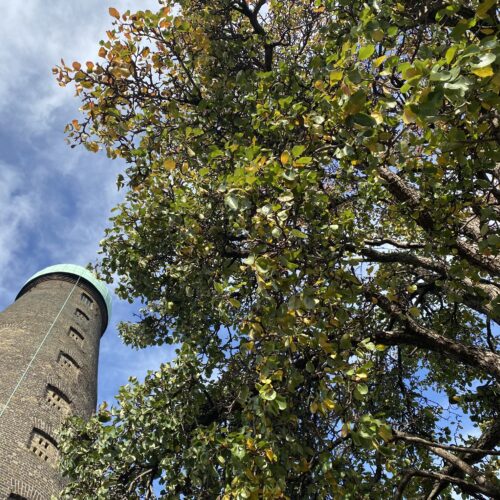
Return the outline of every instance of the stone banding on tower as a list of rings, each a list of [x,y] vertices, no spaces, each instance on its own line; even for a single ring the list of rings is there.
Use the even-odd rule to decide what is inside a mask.
[[[97,370],[100,338],[106,329],[111,312],[111,297],[105,285],[89,271],[79,266],[64,264],[46,268],[31,277],[20,290],[15,302],[0,314],[0,499],[50,500],[52,495],[58,495],[64,483],[58,468],[58,452],[57,431],[67,416],[76,415],[87,418],[94,412],[97,398]]]

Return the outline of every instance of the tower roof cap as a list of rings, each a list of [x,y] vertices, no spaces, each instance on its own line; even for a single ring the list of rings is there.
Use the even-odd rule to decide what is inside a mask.
[[[49,266],[39,271],[29,278],[23,286],[23,289],[31,282],[37,278],[48,274],[61,273],[68,274],[82,278],[92,285],[101,295],[106,305],[108,318],[111,316],[112,308],[112,301],[110,292],[104,283],[100,280],[90,271],[82,266],[71,264],[59,264],[57,265]]]

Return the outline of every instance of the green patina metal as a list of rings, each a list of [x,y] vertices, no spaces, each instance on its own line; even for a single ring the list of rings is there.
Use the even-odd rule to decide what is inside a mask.
[[[111,318],[112,306],[112,302],[111,295],[106,286],[102,281],[98,280],[92,272],[81,266],[70,264],[59,264],[44,268],[29,278],[24,285],[23,289],[31,282],[37,278],[46,275],[56,273],[63,273],[81,277],[91,284],[101,295],[103,298],[107,308],[108,318]]]

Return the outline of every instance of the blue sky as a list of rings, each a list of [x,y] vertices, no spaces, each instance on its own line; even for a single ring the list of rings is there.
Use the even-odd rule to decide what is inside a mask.
[[[0,311],[8,306],[25,280],[41,268],[58,263],[71,263],[83,265],[96,260],[99,242],[108,223],[111,208],[119,201],[121,194],[116,191],[115,179],[123,164],[107,159],[104,153],[92,154],[81,148],[72,149],[65,143],[63,130],[66,123],[78,116],[79,102],[71,89],[60,88],[50,70],[62,57],[67,62],[96,59],[99,41],[112,24],[107,8],[114,5],[118,10],[154,8],[157,3],[151,0],[118,0],[109,4],[100,0],[23,0],[3,3],[0,21],[0,198]],[[173,357],[172,347],[135,351],[123,345],[117,335],[116,326],[118,322],[132,317],[135,307],[115,299],[110,324],[102,340],[99,371],[99,400],[111,400],[118,389],[132,375],[142,378],[148,370]]]
[[[42,268],[57,263],[72,263],[84,265],[97,259],[98,243],[103,235],[111,209],[122,196],[116,190],[115,179],[123,165],[118,161],[109,161],[104,154],[92,154],[81,148],[70,149],[64,141],[63,129],[66,123],[77,116],[79,103],[72,90],[59,88],[50,70],[62,57],[66,62],[91,60],[97,57],[98,43],[111,23],[107,8],[112,5],[122,12],[127,9],[154,7],[157,3],[152,0],[117,0],[110,4],[101,0],[26,0],[4,2],[0,19],[0,204],[0,311],[9,305],[26,279]],[[99,400],[111,401],[120,386],[132,375],[142,379],[148,369],[153,369],[174,356],[171,346],[135,351],[123,345],[117,335],[116,324],[133,316],[136,308],[115,299],[109,327],[102,340],[99,373]],[[467,433],[478,433],[467,421]]]

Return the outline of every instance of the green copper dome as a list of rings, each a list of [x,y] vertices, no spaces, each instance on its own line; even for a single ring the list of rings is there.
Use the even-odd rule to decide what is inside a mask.
[[[106,286],[102,281],[98,280],[92,272],[81,266],[70,264],[59,264],[44,268],[29,278],[24,285],[23,288],[29,283],[39,277],[42,276],[55,273],[62,273],[80,277],[84,279],[94,287],[101,295],[106,305],[108,315],[108,319],[111,315],[112,305],[111,295]]]

